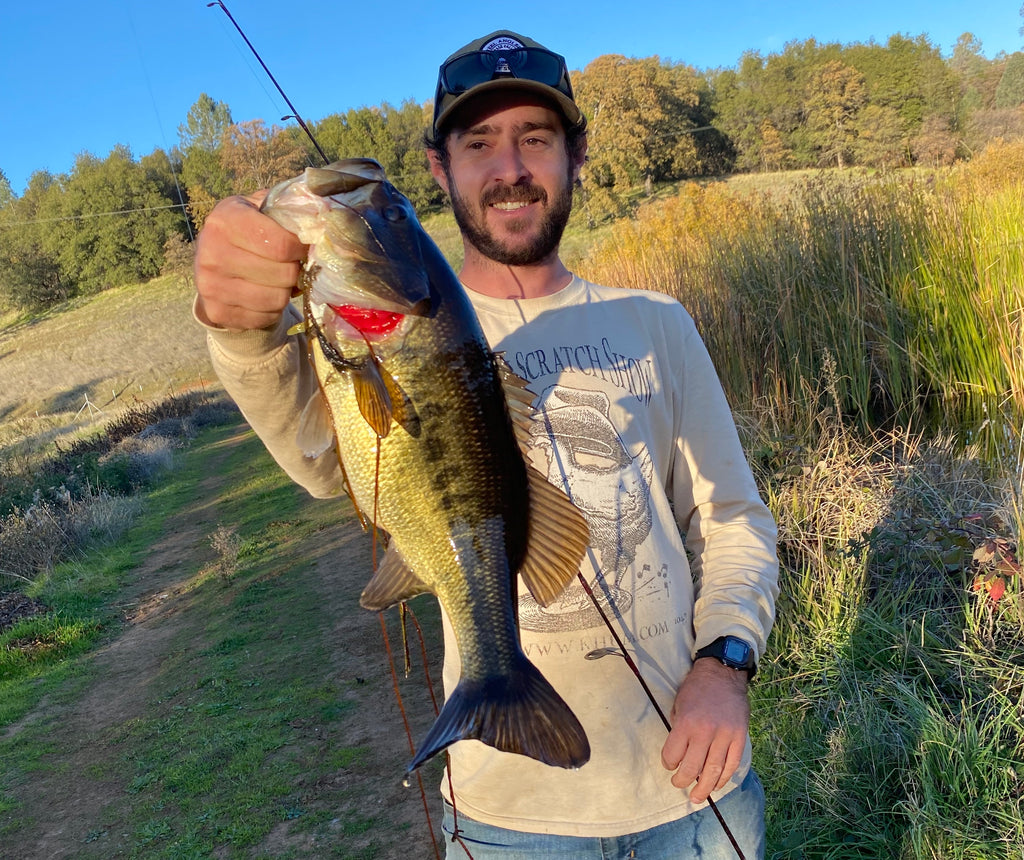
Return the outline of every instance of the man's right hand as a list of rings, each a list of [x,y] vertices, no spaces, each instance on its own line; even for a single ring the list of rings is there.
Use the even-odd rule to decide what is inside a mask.
[[[261,191],[251,195],[230,197],[219,202],[206,218],[198,239],[194,265],[195,283],[198,294],[197,315],[205,323],[231,330],[248,330],[268,327],[275,324],[297,289],[301,265],[309,249],[295,236],[258,210],[268,191]]]

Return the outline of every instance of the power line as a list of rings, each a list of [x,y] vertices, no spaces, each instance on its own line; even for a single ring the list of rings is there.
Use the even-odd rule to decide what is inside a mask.
[[[141,212],[150,212],[162,210],[185,208],[180,204],[170,204],[166,205],[93,213],[86,213],[78,215],[17,221],[0,221],[0,228],[33,224],[83,220],[87,219]]]
[[[179,203],[185,215],[185,222],[190,241],[195,239],[192,228],[191,222],[185,210],[184,197],[175,166],[170,156],[170,149],[167,145],[167,140],[160,117],[159,110],[141,46],[131,13],[130,5],[126,3],[126,14],[138,54],[159,130],[164,146],[164,153],[173,178]]]

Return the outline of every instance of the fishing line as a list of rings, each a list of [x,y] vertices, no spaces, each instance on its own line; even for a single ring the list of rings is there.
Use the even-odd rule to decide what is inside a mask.
[[[222,0],[215,0],[207,4],[208,7],[219,6],[234,26],[258,61],[265,72],[286,102],[293,116],[319,153],[325,164],[330,164],[329,160],[303,119],[248,38]]]
[[[277,94],[267,88],[265,78],[253,64],[251,55],[244,50],[232,33],[228,22],[222,19],[218,19],[218,23],[227,40],[235,51],[241,62],[249,72],[253,80],[263,93],[267,101],[273,105],[274,111],[280,113],[285,109],[281,104]],[[210,2],[207,6],[214,5]]]
[[[615,642],[628,667],[639,683],[667,731],[671,732],[673,726],[656,700],[654,695],[635,662],[630,655],[622,639],[598,600],[593,590],[580,569],[576,574],[583,588]],[[712,797],[708,795],[707,803],[723,829],[739,860],[746,860],[745,856]],[[576,504],[569,488],[565,485],[564,490],[571,503]],[[566,472],[564,464],[559,459],[559,471],[565,480]],[[544,422],[548,433],[554,432],[549,422]]]
[[[404,726],[411,754],[415,755],[416,751],[411,729],[401,695],[397,670],[395,668],[394,658],[387,629],[384,612],[377,612],[385,645],[394,692]],[[437,845],[437,839],[432,826],[432,818],[427,800],[421,772],[417,769],[416,776],[420,794],[434,851],[435,857],[440,860],[440,856]],[[405,785],[408,785],[408,777],[406,777]]]

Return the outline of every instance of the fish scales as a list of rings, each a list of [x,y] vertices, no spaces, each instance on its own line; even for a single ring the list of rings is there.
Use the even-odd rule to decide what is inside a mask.
[[[547,605],[575,575],[589,539],[585,520],[569,499],[526,463],[516,437],[530,420],[524,383],[498,364],[487,344],[472,306],[453,271],[417,221],[410,203],[385,178],[381,166],[368,159],[351,159],[305,173],[272,189],[262,209],[311,247],[301,282],[307,342],[320,387],[302,417],[299,443],[310,456],[321,456],[335,443],[349,491],[364,516],[389,534],[388,549],[361,596],[363,606],[379,610],[426,592],[436,595],[450,621],[460,656],[461,677],[410,764],[411,770],[455,741],[470,738],[556,766],[581,767],[590,757],[585,732],[568,706],[521,651],[516,616],[516,572],[539,601]],[[530,516],[542,508],[546,517]]]

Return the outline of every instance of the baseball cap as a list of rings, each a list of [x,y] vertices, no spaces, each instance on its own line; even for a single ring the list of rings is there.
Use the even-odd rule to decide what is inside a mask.
[[[440,67],[434,106],[432,136],[436,140],[455,110],[469,98],[493,90],[506,89],[533,92],[550,100],[558,107],[569,127],[585,128],[586,120],[575,102],[565,59],[532,39],[503,29],[472,41],[448,57]]]

